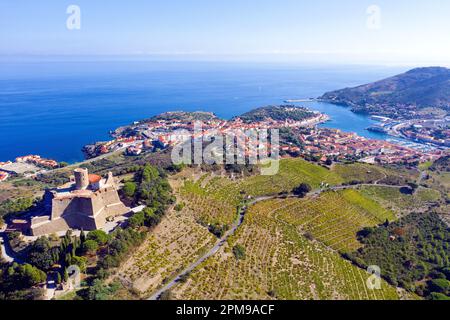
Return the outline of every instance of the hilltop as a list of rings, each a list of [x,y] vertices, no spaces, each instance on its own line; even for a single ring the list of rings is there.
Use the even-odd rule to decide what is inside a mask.
[[[183,122],[203,121],[207,121],[214,120],[218,119],[216,115],[214,113],[210,112],[199,111],[191,112],[177,111],[173,111],[175,112],[168,112],[155,116],[150,119],[150,121],[166,120],[170,120],[174,121],[175,120]]]
[[[427,67],[414,69],[402,74],[372,83],[363,85],[353,88],[347,88],[331,92],[325,93],[320,99],[333,103],[340,104],[351,107],[353,111],[389,116],[394,118],[403,117],[410,117],[414,116],[422,110],[431,107],[439,109],[446,113],[450,110],[450,69],[439,67]]]
[[[301,121],[316,116],[316,113],[306,108],[293,105],[282,105],[278,106],[268,106],[255,109],[243,114],[244,115],[239,116],[240,119],[245,122],[257,122],[264,121],[270,119],[277,121],[283,121],[287,119],[295,121]]]

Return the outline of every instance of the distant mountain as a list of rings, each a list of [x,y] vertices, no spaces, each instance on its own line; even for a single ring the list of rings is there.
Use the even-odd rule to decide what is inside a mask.
[[[326,93],[319,99],[334,103],[349,106],[356,112],[361,112],[391,116],[411,116],[416,113],[425,108],[431,107],[445,110],[446,112],[450,111],[450,69],[439,67],[431,67],[427,68],[419,68],[411,70],[405,73],[383,80],[353,88],[348,88],[336,91]]]

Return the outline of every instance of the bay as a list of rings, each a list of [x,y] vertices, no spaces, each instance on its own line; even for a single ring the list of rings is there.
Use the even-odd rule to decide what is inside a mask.
[[[10,61],[2,59],[0,63],[0,161],[11,160],[18,156],[29,154],[38,154],[44,157],[72,163],[83,159],[82,146],[91,142],[109,139],[109,131],[137,120],[144,119],[163,112],[180,110],[191,111],[201,110],[214,112],[220,117],[228,119],[260,106],[282,104],[284,100],[317,97],[328,91],[370,82],[403,72],[405,68],[370,66],[349,66],[247,63],[229,62],[163,61],[112,61],[108,60],[90,61],[60,61],[16,60]],[[320,102],[298,104],[329,114],[332,120],[323,126],[337,128],[371,138],[386,139],[385,135],[364,130],[375,122],[366,116],[354,114],[347,108]]]

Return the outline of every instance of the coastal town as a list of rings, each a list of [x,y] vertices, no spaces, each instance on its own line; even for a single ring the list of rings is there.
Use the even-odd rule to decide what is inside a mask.
[[[380,122],[367,129],[371,131],[385,133],[395,137],[405,138],[412,141],[430,145],[439,148],[446,148],[450,147],[450,117],[448,116],[439,118],[423,119],[395,120],[387,117],[373,116],[373,119]]]
[[[110,133],[114,139],[85,146],[83,151],[87,159],[94,158],[114,152],[123,151],[126,156],[138,156],[143,153],[171,148],[190,139],[201,139],[205,141],[218,134],[222,135],[242,133],[248,130],[262,130],[281,129],[289,131],[288,138],[281,136],[280,154],[307,158],[319,162],[352,160],[369,163],[417,165],[429,161],[433,161],[448,154],[448,147],[450,143],[447,117],[437,122],[433,120],[423,120],[419,123],[403,123],[384,117],[376,117],[380,124],[368,129],[388,133],[393,136],[408,138],[412,141],[420,142],[414,148],[412,143],[405,144],[404,141],[393,142],[365,138],[351,132],[344,132],[340,130],[317,127],[329,120],[328,115],[303,108],[295,108],[291,106],[276,106],[286,112],[287,118],[276,120],[270,117],[257,118],[253,121],[239,117],[228,120],[221,119],[208,112],[187,113],[183,112],[169,112],[145,121],[136,122],[129,126],[121,127]],[[21,175],[28,177],[62,166],[57,161],[43,158],[37,154],[17,157],[14,162],[0,162],[0,182],[8,179],[13,175]],[[298,112],[298,109],[306,114],[301,118],[289,119],[289,112]],[[240,139],[245,146],[245,155],[249,157],[253,146],[248,145],[249,141]],[[201,131],[195,131],[195,125],[201,122]],[[436,135],[438,126],[441,139],[431,137]]]
[[[373,164],[377,163],[382,164],[398,164],[417,165],[417,164],[435,160],[445,155],[447,151],[437,149],[425,152],[412,148],[404,147],[398,144],[389,142],[382,140],[368,139],[353,133],[344,132],[338,129],[318,128],[312,128],[299,132],[294,131],[297,142],[281,146],[281,151],[286,152],[292,155],[300,155],[304,157],[313,157],[320,162],[327,162],[327,160],[340,161],[353,160]]]
[[[195,120],[190,119],[186,121],[180,118],[180,112],[166,113],[164,118],[151,119],[147,121],[137,122],[130,126],[119,128],[113,133],[115,139],[107,142],[99,143],[84,149],[92,150],[87,157],[94,157],[122,149],[128,156],[137,156],[145,152],[169,148],[185,141],[189,138],[201,138],[205,141],[216,134],[226,135],[232,133],[255,129],[289,129],[294,142],[290,139],[280,139],[280,153],[311,158],[325,163],[329,158],[338,161],[351,160],[369,163],[414,165],[438,159],[448,153],[448,149],[428,146],[419,144],[415,147],[398,143],[365,138],[351,132],[344,132],[338,129],[318,128],[318,124],[326,123],[329,119],[327,115],[313,111],[311,116],[298,121],[290,119],[276,120],[269,118],[259,121],[244,121],[239,117],[226,121],[209,114],[209,119],[201,121],[202,131],[194,133]],[[248,157],[249,147],[245,151]],[[185,134],[179,134],[184,130]]]
[[[38,155],[27,155],[25,156],[17,157],[14,162],[10,161],[0,162],[0,182],[7,180],[11,175],[22,175],[26,177],[30,177],[38,173],[42,173],[46,171],[46,170],[58,168],[61,165],[57,161],[49,159],[45,159]]]

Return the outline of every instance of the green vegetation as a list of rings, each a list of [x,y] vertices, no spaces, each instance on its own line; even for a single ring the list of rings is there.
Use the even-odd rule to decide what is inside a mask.
[[[311,111],[309,109],[293,105],[284,105],[280,106],[269,106],[255,109],[238,117],[245,122],[258,122],[263,121],[268,119],[272,119],[278,121],[283,121],[289,119],[296,121],[301,121],[313,117],[315,114]]]
[[[403,106],[415,106],[415,112],[431,106],[448,110],[448,101],[450,100],[448,82],[450,78],[450,69],[437,67],[430,67],[428,68],[417,68],[396,76],[373,83],[360,86],[353,88],[348,88],[324,94],[321,98],[332,102],[347,105],[353,107],[353,111],[386,115],[391,117],[406,116],[411,112],[408,108],[403,108]]]
[[[245,248],[242,246],[238,244],[233,247],[233,253],[236,259],[239,260],[244,260],[246,256],[245,252]]]
[[[314,189],[319,188],[323,182],[327,183],[331,186],[342,184],[343,180],[339,175],[323,167],[313,164],[301,159],[282,159],[280,162],[280,169],[277,175],[271,176],[265,176],[259,175],[250,177],[244,180],[239,187],[246,192],[246,194],[251,196],[274,195],[284,192],[290,192],[293,188],[298,186],[302,183],[308,184]]]
[[[412,297],[411,290],[431,299],[446,299],[448,295],[448,231],[433,218],[431,222],[406,223],[409,215],[397,222],[396,213],[409,213],[412,207],[425,212],[442,201],[441,192],[411,183],[418,181],[418,173],[407,170],[359,164],[336,164],[330,169],[299,159],[281,159],[279,174],[272,176],[246,175],[241,167],[231,167],[227,170],[213,166],[194,168],[170,168],[176,174],[169,178],[164,170],[146,163],[133,162],[133,167],[126,167],[123,156],[116,159],[89,164],[101,171],[111,170],[115,163],[124,161],[120,170],[127,173],[121,195],[126,203],[133,206],[144,204],[146,208],[130,217],[127,228],[120,228],[109,235],[101,231],[93,231],[76,238],[69,233],[62,239],[40,238],[25,251],[27,263],[33,268],[33,274],[57,272],[54,277],[59,283],[68,279],[66,267],[74,263],[87,272],[86,287],[71,299],[115,299],[128,291],[120,283],[131,283],[133,288],[126,297],[141,293],[144,298],[172,279],[211,248],[229,229],[243,207],[247,209],[244,222],[220,249],[180,282],[169,294],[169,298],[206,299],[395,299],[400,298],[392,284],[403,286],[410,291],[405,297]],[[37,297],[36,285],[24,281],[27,285],[18,292],[8,291],[9,276],[2,271],[0,285],[0,297]],[[382,266],[382,290],[368,290],[365,284],[368,275],[364,269],[368,263]],[[334,190],[335,186],[377,182],[383,186],[352,186]],[[292,191],[300,197],[294,198],[287,195]],[[267,196],[273,196],[272,200],[261,200]],[[380,230],[389,230],[377,236]],[[385,259],[376,263],[382,255]],[[407,257],[413,257],[411,265]],[[343,255],[354,263],[343,259]],[[260,201],[249,206],[255,200]]]
[[[118,267],[123,260],[128,256],[131,250],[137,247],[144,241],[145,237],[145,233],[137,231],[131,228],[124,229],[117,229],[111,234],[105,247],[105,254],[101,256],[97,264],[97,271],[96,276],[99,278],[104,278],[108,276],[108,271],[109,269]]]
[[[175,299],[279,299],[283,300],[336,299],[399,299],[396,289],[385,282],[382,283],[382,290],[367,290],[366,285],[367,273],[341,258],[339,254],[317,241],[311,241],[302,236],[296,223],[298,216],[294,214],[302,209],[308,201],[301,199],[279,199],[260,202],[249,208],[243,224],[218,253],[208,259],[192,272],[188,283],[181,283],[172,290]],[[314,220],[314,216],[309,216],[310,209],[306,207],[304,221]],[[288,208],[291,202],[299,205],[291,210]],[[333,201],[327,201],[328,210],[333,212],[334,208],[329,206]],[[240,257],[242,252],[245,252],[245,259],[237,259],[236,254]]]
[[[361,242],[364,246],[347,257],[356,263],[364,267],[371,265],[379,265],[382,271],[382,276],[395,286],[399,285],[422,296],[428,296],[433,292],[448,294],[448,281],[444,280],[448,275],[449,262],[450,234],[449,228],[440,219],[437,215],[432,213],[424,214],[413,213],[393,223],[383,225],[377,228],[367,228],[359,233]],[[433,279],[424,285],[423,281],[429,278]]]
[[[0,265],[0,300],[13,300],[38,299],[42,297],[43,293],[42,289],[38,288],[37,285],[45,283],[47,277],[45,273],[37,268],[29,264],[20,265],[15,263],[11,265],[4,264]]]
[[[121,286],[117,283],[114,283],[107,285],[99,279],[95,279],[90,287],[89,287],[86,298],[89,300],[111,300],[116,292],[118,291]]]
[[[101,230],[93,230],[95,231],[90,231],[87,236],[87,240],[92,240],[100,246],[106,244],[110,238],[108,234]]]
[[[401,213],[408,213],[412,210],[423,211],[427,211],[430,205],[437,203],[442,199],[438,191],[431,189],[419,188],[413,195],[410,190],[406,190],[398,188],[379,186],[365,186],[360,189],[362,194],[377,201],[379,203],[386,208]]]
[[[302,198],[306,196],[312,189],[311,186],[305,183],[302,183],[297,187],[293,189],[292,193],[300,198]]]
[[[16,263],[9,265],[5,264],[0,279],[0,288],[1,294],[8,299],[41,299],[43,292],[36,286],[45,282],[47,278],[47,274],[55,274],[56,279],[63,279],[67,282],[67,267],[74,264],[78,265],[82,271],[86,271],[87,259],[76,254],[81,250],[82,244],[78,238],[72,236],[69,231],[57,244],[52,243],[47,237],[40,237],[26,250],[25,263],[20,265]]]
[[[88,254],[92,254],[96,253],[99,247],[99,245],[96,241],[92,240],[86,240],[82,245],[83,253]]]
[[[313,200],[309,199],[287,199],[281,202],[275,200],[267,202],[267,207],[273,210],[277,218],[295,226],[305,234],[310,234],[312,238],[316,239],[330,247],[341,252],[348,252],[360,247],[356,235],[358,231],[367,226],[375,226],[389,220],[396,219],[392,212],[384,209],[372,200],[363,196],[358,192],[354,190],[345,190],[337,192],[325,192]]]
[[[186,203],[182,202],[177,204],[176,205],[174,208],[175,210],[179,212],[182,211],[185,206],[185,204]]]
[[[132,198],[135,196],[135,193],[137,189],[137,187],[136,183],[132,182],[126,182],[124,185],[123,189],[122,189],[124,193],[127,197]]]
[[[213,113],[209,112],[204,112],[200,111],[190,112],[177,111],[175,112],[168,112],[155,116],[149,120],[152,120],[150,121],[165,120],[177,120],[182,122],[203,121],[208,121],[216,119],[218,119]]]
[[[0,218],[1,218],[9,214],[9,215],[19,213],[28,210],[33,207],[34,203],[34,199],[32,198],[20,198],[16,200],[12,200],[8,199],[7,200],[0,203]]]

